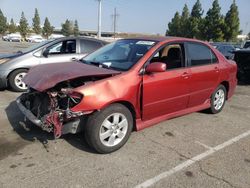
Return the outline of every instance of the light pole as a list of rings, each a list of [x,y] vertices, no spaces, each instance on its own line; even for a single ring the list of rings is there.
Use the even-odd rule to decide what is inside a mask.
[[[98,32],[97,37],[100,38],[101,36],[101,1],[103,0],[98,0]]]

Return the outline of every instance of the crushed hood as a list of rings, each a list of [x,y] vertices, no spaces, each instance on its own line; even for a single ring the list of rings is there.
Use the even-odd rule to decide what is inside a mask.
[[[73,79],[81,77],[96,76],[106,76],[110,75],[119,74],[120,72],[113,70],[111,70],[94,66],[85,64],[78,62],[69,62],[65,63],[58,63],[42,65],[39,65],[30,69],[30,70],[23,80],[28,86],[41,92],[42,91],[46,90],[53,87],[57,84],[64,81]]]

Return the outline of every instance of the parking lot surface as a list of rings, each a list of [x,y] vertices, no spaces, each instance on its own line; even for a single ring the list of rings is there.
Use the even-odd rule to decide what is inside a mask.
[[[34,44],[26,42],[14,42],[2,41],[0,38],[0,54],[13,53],[13,52],[22,51],[22,49],[24,49]]]
[[[138,132],[133,132],[127,144],[121,149],[115,153],[104,155],[97,154],[88,147],[82,135],[66,135],[62,138],[54,140],[52,135],[44,132],[30,123],[25,121],[24,117],[17,108],[15,100],[21,93],[15,93],[8,90],[0,91],[0,187],[70,187],[74,188],[89,187],[167,187],[198,187],[225,188],[235,187],[250,188],[250,86],[238,86],[235,94],[232,99],[228,101],[224,109],[221,113],[213,115],[202,112],[195,113],[163,122],[157,125]],[[11,46],[6,49],[11,50]]]

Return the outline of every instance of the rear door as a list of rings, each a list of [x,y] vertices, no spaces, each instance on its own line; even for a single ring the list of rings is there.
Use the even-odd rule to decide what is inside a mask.
[[[183,44],[172,44],[168,45],[157,52],[155,56],[150,60],[150,63],[159,62],[166,63],[168,69],[164,72],[149,74],[145,74],[143,77],[143,95],[142,100],[143,104],[143,110],[142,119],[145,120],[151,119],[162,115],[169,114],[182,110],[187,108],[189,96],[189,69],[185,65],[185,53],[184,49]],[[178,49],[180,53],[178,56]]]
[[[191,76],[188,85],[189,83],[190,89],[190,94],[189,107],[193,107],[205,103],[208,99],[209,101],[210,97],[214,90],[217,86],[220,72],[218,60],[217,58],[211,49],[207,46],[201,43],[195,42],[189,42],[185,44],[188,60],[188,65],[190,69]]]

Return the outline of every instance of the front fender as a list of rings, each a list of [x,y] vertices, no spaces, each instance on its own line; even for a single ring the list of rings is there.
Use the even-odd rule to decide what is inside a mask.
[[[124,101],[132,104],[134,108],[136,113],[136,117],[139,118],[140,116],[140,88],[141,78],[138,74],[134,76],[128,73],[124,73],[113,77],[101,80],[88,85],[77,88],[73,91],[80,93],[84,96],[82,101],[77,105],[70,110],[75,111],[91,111],[100,110],[104,108],[113,103],[120,101]]]

